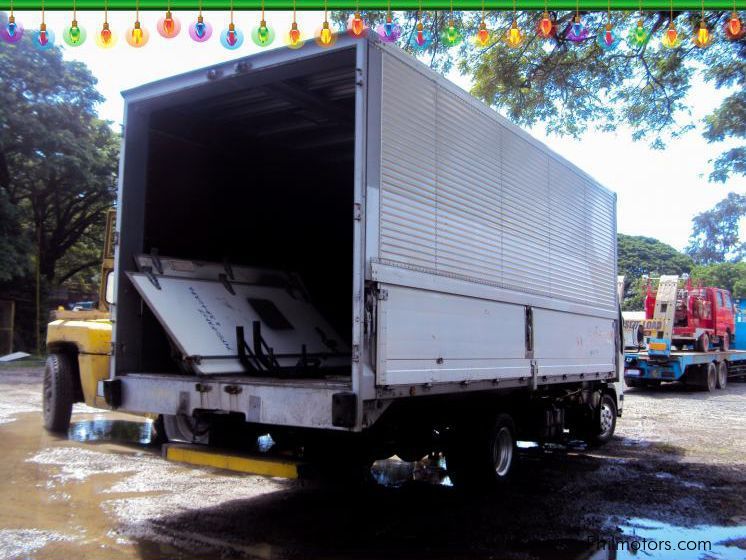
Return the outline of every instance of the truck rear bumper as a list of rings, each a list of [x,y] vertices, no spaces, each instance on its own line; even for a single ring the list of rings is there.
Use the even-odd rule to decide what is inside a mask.
[[[241,376],[191,376],[171,374],[150,374],[139,373],[120,376],[106,382],[100,389],[111,405],[120,410],[135,413],[152,413],[170,415],[182,414],[191,415],[197,410],[243,413],[247,422],[275,425],[325,429],[340,429],[334,425],[333,402],[335,395],[350,395],[351,387],[349,380],[287,380],[256,378]]]

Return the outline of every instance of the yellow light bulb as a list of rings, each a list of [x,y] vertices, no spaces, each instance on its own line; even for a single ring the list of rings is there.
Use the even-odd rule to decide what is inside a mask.
[[[512,48],[516,48],[522,44],[524,40],[524,36],[520,29],[519,29],[517,25],[517,21],[514,19],[511,26],[506,34],[505,40],[507,45]]]
[[[332,40],[332,33],[329,27],[328,21],[325,21],[319,36],[321,43],[326,46],[330,45]]]

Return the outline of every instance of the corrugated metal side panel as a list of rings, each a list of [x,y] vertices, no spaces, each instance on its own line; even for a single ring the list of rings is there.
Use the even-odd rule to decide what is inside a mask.
[[[609,309],[615,306],[615,281],[614,196],[540,146],[442,86],[425,73],[391,55],[383,56],[380,257],[383,261],[473,281]]]
[[[414,72],[402,62],[386,57],[383,66],[381,121],[382,133],[381,160],[380,249],[382,258],[407,265],[434,269],[436,265],[436,179],[435,84],[420,73]]]
[[[436,269],[441,272],[501,283],[501,224],[503,220],[500,187],[500,159],[501,131],[472,108],[464,104],[455,96],[439,89],[436,100],[437,165],[436,250]]]

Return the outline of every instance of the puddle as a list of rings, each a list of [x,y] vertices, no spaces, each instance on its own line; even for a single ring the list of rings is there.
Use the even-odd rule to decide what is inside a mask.
[[[610,539],[600,542],[603,546],[601,551],[609,553],[608,557],[618,560],[645,559],[706,560],[714,559],[731,560],[743,560],[746,556],[746,525],[726,527],[706,525],[691,527],[681,527],[653,520],[640,518],[632,518],[619,526],[622,534],[614,540]]]
[[[151,421],[147,420],[142,422],[114,419],[95,418],[91,420],[81,421],[71,423],[68,433],[68,440],[79,442],[109,442],[146,445],[150,444],[151,438]]]
[[[441,455],[434,457],[429,457],[417,462],[409,462],[403,461],[397,457],[376,461],[371,468],[371,473],[375,481],[382,486],[391,487],[397,487],[412,481],[421,481],[437,485],[452,486],[450,479],[447,475],[445,458]]]

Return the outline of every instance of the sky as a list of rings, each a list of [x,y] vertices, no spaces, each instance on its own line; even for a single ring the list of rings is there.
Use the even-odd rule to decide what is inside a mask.
[[[664,151],[653,150],[644,141],[632,142],[630,131],[622,128],[610,133],[590,131],[579,140],[547,135],[537,126],[529,132],[618,194],[618,232],[654,237],[681,250],[687,245],[693,215],[711,208],[731,191],[746,193],[746,178],[731,179],[726,185],[708,182],[707,177],[711,169],[710,161],[734,143],[707,144],[702,137],[700,127],[669,143]],[[121,91],[158,79],[250,54],[259,50],[250,40],[249,31],[260,19],[259,12],[236,12],[234,23],[247,34],[243,47],[233,52],[220,46],[218,35],[229,22],[229,12],[205,12],[206,18],[213,26],[213,37],[206,43],[196,44],[189,37],[185,29],[196,16],[193,12],[174,13],[182,22],[181,35],[168,41],[157,35],[156,24],[162,13],[141,12],[141,24],[150,31],[150,42],[141,49],[130,48],[121,34],[134,22],[133,12],[110,12],[110,26],[119,37],[118,45],[108,50],[98,49],[92,36],[101,26],[103,14],[99,12],[79,12],[78,23],[89,31],[88,41],[79,48],[64,48],[65,59],[84,61],[99,80],[98,87],[107,100],[99,107],[101,117],[121,124],[123,111]],[[716,90],[697,77],[690,94],[692,116],[698,120],[718,106],[726,92]],[[267,13],[267,19],[278,33],[273,46],[282,46],[281,33],[290,27],[293,15],[289,12]],[[310,40],[323,18],[321,12],[298,12],[299,27]],[[70,22],[71,14],[64,12],[46,12],[47,26],[59,35]],[[38,28],[39,12],[16,12],[16,17],[27,29]],[[454,72],[447,77],[464,89],[469,90],[469,79]],[[746,239],[746,222],[740,231]]]

